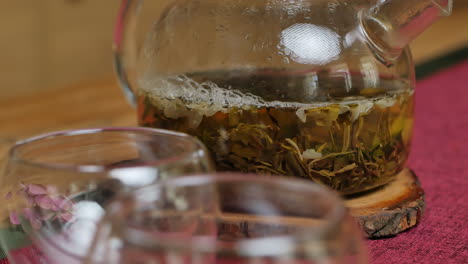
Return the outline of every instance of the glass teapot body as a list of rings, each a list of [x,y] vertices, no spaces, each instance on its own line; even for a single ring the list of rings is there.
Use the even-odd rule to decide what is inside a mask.
[[[167,0],[160,1],[124,1],[116,35],[116,53],[117,71],[123,87],[133,87],[133,93],[128,93],[137,105],[139,125],[185,132],[199,137],[212,153],[218,169],[301,177],[326,185],[344,194],[354,194],[389,183],[403,168],[408,155],[413,119],[414,67],[408,47],[390,62],[386,61],[363,33],[361,17],[369,1],[319,0]]]

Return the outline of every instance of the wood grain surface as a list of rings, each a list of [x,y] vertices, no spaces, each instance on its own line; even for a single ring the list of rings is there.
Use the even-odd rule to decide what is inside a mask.
[[[0,157],[5,157],[8,149],[13,145],[15,141],[25,139],[32,136],[44,133],[61,130],[94,127],[119,126],[129,126],[136,125],[136,112],[126,101],[117,84],[110,76],[107,81],[101,81],[78,84],[56,90],[50,90],[32,95],[0,100],[1,111],[0,112]]]
[[[425,207],[425,200],[424,192],[415,174],[410,169],[406,169],[397,175],[396,179],[385,186],[376,190],[357,197],[346,199],[346,205],[350,210],[351,214],[356,217],[362,229],[367,236],[373,238],[383,237],[395,235],[404,231],[416,225],[420,220],[423,214]]]

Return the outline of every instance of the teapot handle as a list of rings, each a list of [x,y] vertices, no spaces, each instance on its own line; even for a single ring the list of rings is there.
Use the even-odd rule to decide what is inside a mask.
[[[361,32],[370,46],[374,48],[377,56],[387,64],[391,65],[400,55],[404,48],[415,38],[441,17],[450,15],[452,10],[453,0],[379,0],[376,4],[367,10],[360,14]]]
[[[137,100],[134,89],[131,85],[129,78],[127,69],[130,62],[126,61],[128,57],[125,56],[126,51],[125,42],[125,35],[129,33],[130,30],[128,20],[131,19],[130,10],[133,9],[135,10],[135,5],[142,1],[140,0],[122,0],[116,23],[114,34],[113,47],[114,70],[117,76],[116,76],[123,91],[128,101],[134,106],[137,104]]]

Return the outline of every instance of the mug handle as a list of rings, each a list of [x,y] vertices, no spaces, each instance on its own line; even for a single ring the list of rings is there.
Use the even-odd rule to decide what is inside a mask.
[[[130,104],[131,104],[135,107],[137,103],[135,92],[130,83],[126,69],[125,54],[125,37],[129,32],[132,28],[128,28],[128,20],[132,18],[132,15],[130,14],[130,10],[138,10],[138,8],[135,9],[135,5],[141,4],[141,0],[122,0],[116,23],[114,34],[113,44],[113,48],[114,70],[120,86]]]

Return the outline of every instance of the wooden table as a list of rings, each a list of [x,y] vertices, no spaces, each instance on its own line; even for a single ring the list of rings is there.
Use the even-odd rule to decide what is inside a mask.
[[[136,125],[136,115],[135,111],[126,100],[116,82],[109,77],[108,80],[78,84],[58,90],[50,90],[28,96],[0,100],[1,111],[0,112],[0,157],[5,157],[8,150],[16,141],[30,137],[34,135],[60,130],[81,128],[115,126],[129,126]]]

